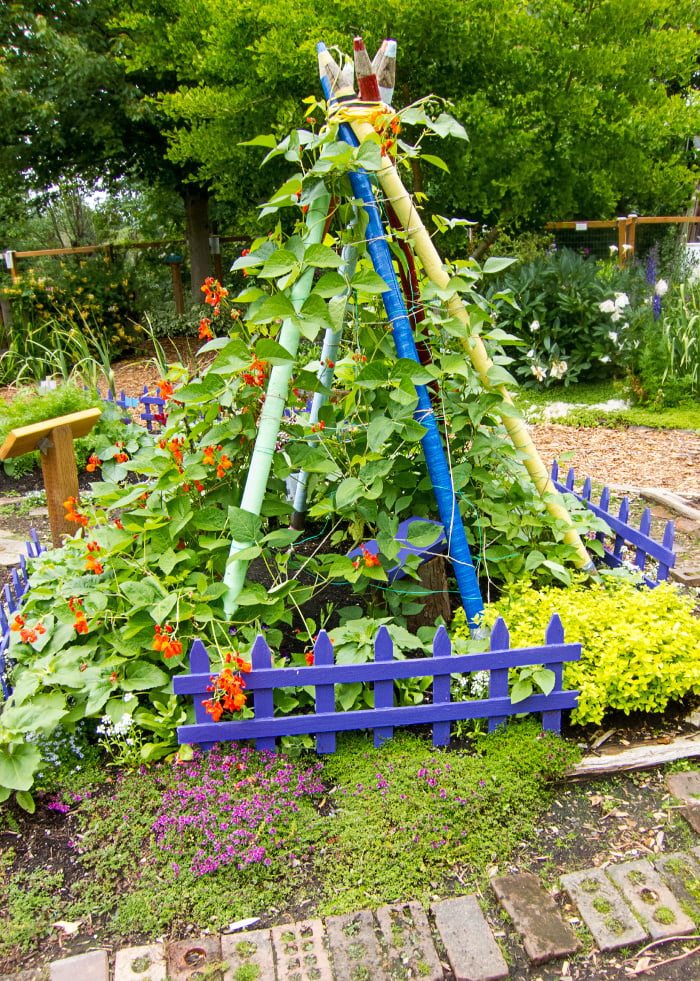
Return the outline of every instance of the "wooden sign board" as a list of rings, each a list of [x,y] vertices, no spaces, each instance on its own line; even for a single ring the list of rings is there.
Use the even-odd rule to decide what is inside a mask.
[[[38,444],[44,439],[49,438],[52,430],[60,426],[70,426],[73,439],[87,435],[93,428],[102,413],[98,407],[58,417],[11,430],[0,448],[0,460],[12,458],[31,452],[39,448]]]
[[[61,547],[63,535],[73,535],[77,529],[65,520],[64,501],[71,497],[78,499],[79,491],[73,440],[88,434],[102,414],[99,407],[54,418],[10,431],[0,450],[0,460],[12,458],[39,449],[40,453],[53,547]]]

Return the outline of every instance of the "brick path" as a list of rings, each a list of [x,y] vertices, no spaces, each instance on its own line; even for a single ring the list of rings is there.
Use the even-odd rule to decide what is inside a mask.
[[[427,909],[415,901],[258,930],[119,950],[111,964],[107,950],[95,950],[49,964],[49,981],[243,981],[487,981],[509,977],[509,969],[491,925],[487,921],[475,894],[435,902]],[[560,881],[599,951],[609,951],[662,938],[695,934],[695,922],[688,913],[700,918],[700,845],[681,853],[659,855],[656,859],[620,862],[603,869],[595,867],[565,874]],[[508,927],[533,967],[560,958],[569,958],[582,943],[536,875],[519,873],[491,879],[493,893],[509,919]],[[695,827],[700,806],[700,772],[669,775],[668,788],[686,807],[689,823]]]

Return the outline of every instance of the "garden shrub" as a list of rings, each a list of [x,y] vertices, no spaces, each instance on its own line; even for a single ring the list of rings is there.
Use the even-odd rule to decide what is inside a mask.
[[[607,710],[661,712],[672,702],[692,693],[700,693],[700,619],[693,615],[694,598],[683,594],[671,583],[661,583],[654,589],[640,588],[633,582],[616,575],[607,574],[599,582],[588,584],[582,581],[566,589],[521,585],[510,588],[500,601],[487,607],[485,621],[490,627],[498,616],[504,616],[509,628],[512,646],[542,645],[546,627],[553,613],[558,613],[563,623],[566,643],[582,643],[582,660],[564,664],[564,683],[566,688],[580,690],[579,706],[572,711],[571,722],[600,724]],[[462,610],[454,618],[458,635],[467,636]]]
[[[644,331],[639,361],[639,376],[642,388],[642,398],[660,408],[675,406],[700,399],[700,283],[687,282],[676,286],[671,285],[660,299],[657,319],[649,322]]]
[[[29,372],[33,380],[40,380],[62,362],[72,367],[86,351],[103,362],[141,345],[144,338],[134,273],[122,259],[110,259],[102,255],[51,264],[45,271],[29,270],[18,282],[0,289],[0,293],[10,304],[12,324],[9,330],[9,346],[0,363],[0,376],[6,384]]]
[[[648,298],[649,287],[641,270],[635,267],[620,270],[610,262],[600,263],[568,249],[561,249],[519,264],[503,273],[491,293],[499,327],[519,338],[520,346],[513,348],[511,370],[526,387],[549,386],[562,382],[565,386],[582,380],[597,379],[613,370],[623,371],[633,363],[643,324],[650,316],[644,300]]]

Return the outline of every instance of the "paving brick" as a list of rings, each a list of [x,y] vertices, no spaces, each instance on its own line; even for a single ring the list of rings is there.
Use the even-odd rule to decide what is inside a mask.
[[[694,804],[679,808],[678,813],[689,823],[691,827],[696,833],[700,833],[700,805]]]
[[[162,945],[158,944],[128,948],[117,952],[115,958],[114,981],[165,981],[167,976],[165,951]]]
[[[246,931],[238,934],[221,936],[221,952],[222,960],[229,966],[224,975],[224,981],[235,981],[237,971],[248,965],[252,968],[257,968],[256,981],[275,981],[275,974],[273,952],[270,934],[268,930]]]
[[[670,936],[686,934],[694,932],[695,925],[692,919],[682,911],[678,902],[653,866],[647,860],[637,860],[609,867],[606,871],[608,875],[616,884],[648,930],[654,940]]]
[[[686,804],[700,804],[700,771],[686,771],[667,774],[665,778],[665,782],[668,789],[671,794]]]
[[[563,887],[577,907],[582,918],[601,951],[613,950],[629,944],[638,943],[646,939],[649,935],[639,922],[619,892],[601,869],[591,868],[577,872],[562,875],[560,880]]]
[[[571,927],[563,919],[559,910],[551,896],[543,889],[537,877],[529,872],[491,878],[491,884],[499,901],[513,921],[515,927],[523,936],[523,943],[526,954],[533,964],[540,964],[557,957],[569,956],[577,951],[580,945]]]
[[[326,917],[325,924],[336,981],[355,981],[359,978],[365,978],[372,981],[391,981],[391,977],[387,973],[388,959],[377,941],[374,917],[370,911],[364,910],[355,913]]]
[[[194,981],[194,977],[201,976],[202,970],[222,963],[220,937],[207,936],[190,940],[177,941],[166,944],[167,974],[169,981]],[[210,981],[220,981],[219,977],[214,976]]]
[[[507,964],[480,907],[476,896],[468,895],[431,904],[436,927],[442,940],[456,981],[496,981],[507,977],[509,973]]]
[[[417,902],[408,902],[389,905],[379,908],[376,912],[377,919],[392,962],[394,961],[393,976],[399,976],[409,981],[416,979],[423,981],[442,981],[444,974],[432,937],[429,923],[423,907]]]
[[[659,856],[654,861],[655,866],[669,886],[675,897],[696,919],[700,919],[700,866],[696,858],[689,853],[676,852]]]
[[[49,973],[50,981],[89,981],[109,981],[109,974],[108,955],[105,949],[91,951],[57,961],[52,962],[49,966]]]
[[[277,969],[277,981],[333,981],[329,958],[325,947],[323,925],[320,920],[309,920],[272,928],[271,935]]]

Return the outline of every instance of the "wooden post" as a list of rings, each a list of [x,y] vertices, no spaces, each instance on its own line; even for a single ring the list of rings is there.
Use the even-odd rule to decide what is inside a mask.
[[[433,559],[422,564],[419,570],[420,584],[425,592],[423,599],[423,610],[406,618],[409,631],[416,632],[419,626],[434,625],[440,616],[447,625],[451,622],[452,616],[449,594],[445,560],[444,556],[440,555]]]
[[[75,534],[76,526],[68,522],[65,517],[66,511],[62,504],[70,497],[78,498],[79,494],[77,469],[73,445],[73,435],[70,425],[60,425],[51,429],[46,442],[45,450],[40,446],[40,456],[46,494],[53,547],[60,547],[63,536]]]
[[[182,255],[176,254],[170,254],[165,258],[165,262],[170,265],[171,271],[173,291],[175,302],[176,313],[181,316],[185,311],[184,295],[183,293],[181,268],[183,259]]]
[[[11,274],[13,284],[17,282],[19,278],[19,275],[16,264],[16,252],[13,250],[7,250],[4,254],[5,264]]]
[[[223,281],[223,267],[222,263],[220,237],[216,234],[212,234],[209,238],[210,251],[214,260],[214,269],[215,277],[221,284]]]
[[[618,241],[618,266],[620,267],[624,265],[625,259],[625,251],[624,246],[626,243],[626,233],[625,231],[627,219],[624,217],[618,217],[617,221]]]
[[[99,407],[55,418],[28,426],[16,428],[9,433],[0,449],[0,460],[16,457],[37,449],[40,451],[53,547],[59,548],[62,543],[62,536],[75,534],[76,528],[66,521],[63,502],[72,496],[77,500],[79,496],[78,477],[74,451],[73,440],[90,432],[102,413]]]

